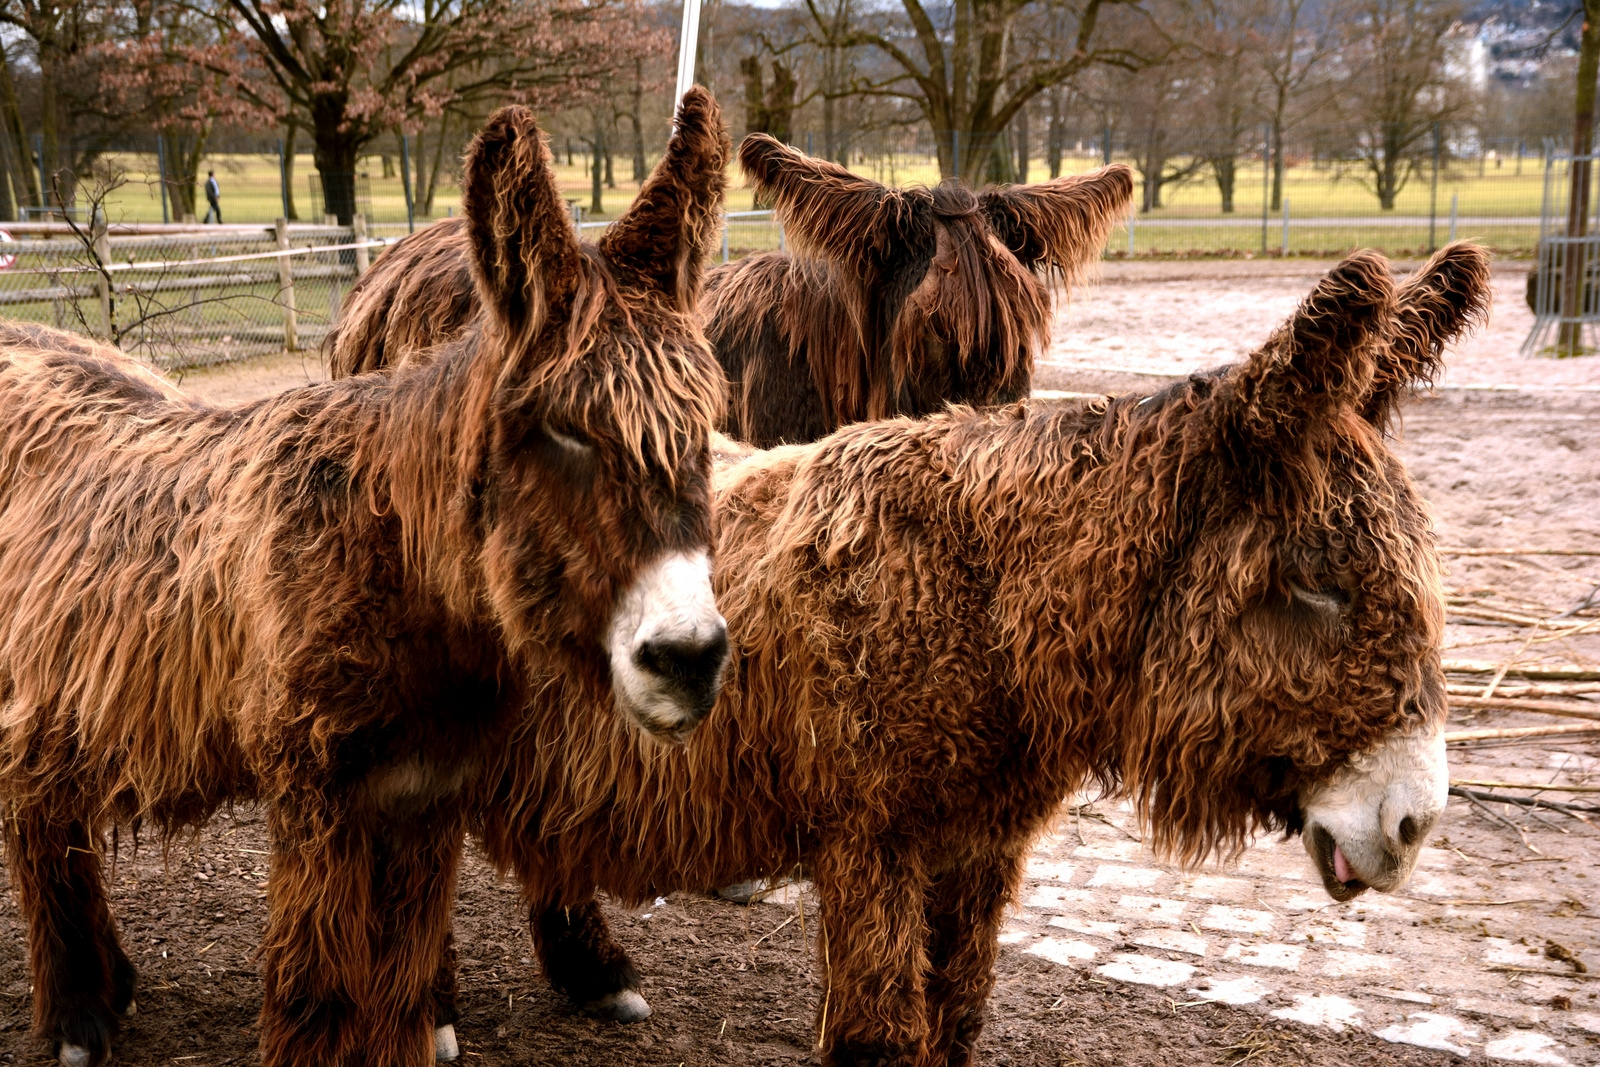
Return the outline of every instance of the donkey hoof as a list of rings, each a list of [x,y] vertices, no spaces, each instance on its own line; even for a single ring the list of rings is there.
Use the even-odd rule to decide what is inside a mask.
[[[61,1067],[89,1067],[93,1058],[90,1050],[86,1047],[63,1043],[58,1054],[58,1062]]]
[[[452,1024],[446,1024],[436,1028],[434,1036],[435,1059],[439,1062],[453,1062],[459,1057],[459,1048],[454,1028]]]
[[[640,993],[631,989],[625,989],[587,1003],[582,1007],[585,1013],[594,1017],[608,1019],[623,1023],[631,1023],[646,1020],[652,1013],[652,1009]]]
[[[777,887],[765,879],[756,879],[719,888],[716,892],[717,896],[728,901],[741,904],[746,904],[770,894]]]

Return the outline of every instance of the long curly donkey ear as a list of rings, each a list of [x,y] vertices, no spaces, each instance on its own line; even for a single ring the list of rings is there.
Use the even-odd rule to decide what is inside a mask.
[[[706,260],[718,238],[731,146],[719,108],[709,91],[696,85],[684,95],[664,157],[644,184],[632,206],[605,231],[598,246],[624,279],[630,273],[645,285],[670,297],[684,313],[696,308]]]
[[[1476,245],[1460,242],[1446,246],[1398,288],[1396,315],[1386,345],[1379,349],[1373,386],[1363,406],[1363,415],[1380,430],[1387,430],[1400,402],[1412,387],[1431,385],[1442,371],[1444,349],[1486,318],[1492,299],[1489,254]]]
[[[570,216],[554,179],[549,154],[529,108],[511,105],[495,112],[469,145],[464,159],[463,206],[474,270],[484,302],[513,336],[530,336],[550,320],[564,317],[581,281],[582,257]]]
[[[1264,456],[1286,461],[1301,453],[1318,431],[1330,425],[1343,409],[1359,407],[1374,382],[1375,349],[1390,331],[1394,314],[1395,286],[1384,256],[1369,250],[1352,255],[1327,274],[1296,311],[1247,362],[1230,373],[1220,397],[1228,414],[1222,429],[1239,465],[1257,464]]]
[[[859,176],[831,162],[811,157],[764,134],[751,134],[740,144],[739,161],[759,197],[773,203],[787,240],[797,254],[826,261],[858,278],[871,278],[882,263],[902,256],[914,222],[915,203],[930,203],[926,190],[906,191],[891,188]]]
[[[1120,164],[1076,176],[1063,177],[1032,185],[1004,187],[986,190],[979,195],[980,207],[997,236],[1027,270],[1045,270],[1068,283],[1075,282],[1085,268],[1099,257],[1111,228],[1130,211],[1134,186],[1132,169]]]

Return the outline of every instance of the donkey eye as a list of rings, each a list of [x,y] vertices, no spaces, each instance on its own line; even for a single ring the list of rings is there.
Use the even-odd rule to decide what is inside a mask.
[[[546,435],[553,441],[565,450],[582,455],[592,454],[594,450],[594,445],[583,437],[571,431],[560,431],[545,421],[542,427]]]
[[[1349,603],[1349,596],[1340,586],[1325,586],[1314,589],[1307,588],[1296,583],[1290,582],[1290,593],[1295,600],[1322,613],[1333,615],[1340,613]]]

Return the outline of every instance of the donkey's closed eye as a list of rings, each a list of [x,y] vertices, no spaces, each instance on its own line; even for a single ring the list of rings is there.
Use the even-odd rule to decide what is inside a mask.
[[[1329,617],[1336,617],[1349,605],[1349,597],[1346,591],[1337,585],[1324,585],[1312,589],[1291,581],[1290,591],[1294,601]]]
[[[594,451],[594,445],[580,434],[569,430],[565,431],[556,429],[548,421],[542,424],[543,432],[554,442],[562,448],[577,455],[591,455]]]

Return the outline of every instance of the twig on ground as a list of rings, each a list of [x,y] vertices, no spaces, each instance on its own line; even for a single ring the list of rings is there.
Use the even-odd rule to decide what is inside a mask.
[[[1600,681],[1600,669],[1575,665],[1555,665],[1535,667],[1513,667],[1507,670],[1508,675],[1535,680],[1560,681]],[[1445,659],[1441,665],[1447,673],[1460,674],[1493,674],[1501,667],[1498,662]]]
[[[1600,704],[1574,700],[1568,701],[1537,699],[1523,699],[1499,697],[1481,697],[1449,695],[1448,702],[1452,707],[1467,708],[1494,708],[1600,721]]]
[[[1474,796],[1469,794],[1462,794],[1474,808],[1493,821],[1497,822],[1511,829],[1525,848],[1537,855],[1544,854],[1527,840],[1525,832],[1519,827],[1508,819],[1494,812]]]
[[[1600,793],[1600,786],[1578,785],[1561,785],[1550,783],[1518,783],[1501,781],[1452,779],[1451,786],[1461,786],[1495,788],[1508,788],[1541,791],[1553,791],[1571,793]]]
[[[1524,699],[1544,697],[1562,697],[1600,693],[1600,682],[1574,682],[1524,683],[1507,684],[1503,682],[1496,689],[1494,694],[1503,699]],[[1460,696],[1482,696],[1479,683],[1447,682],[1446,690],[1448,694]]]
[[[1560,549],[1538,548],[1507,548],[1491,549],[1469,548],[1441,548],[1441,555],[1461,557],[1531,556],[1600,556],[1600,549]]]
[[[1554,617],[1555,620],[1573,616],[1595,605],[1597,596],[1600,596],[1600,584],[1597,584],[1584,599],[1576,606]]]
[[[1600,732],[1600,722],[1594,725],[1582,724],[1565,724],[1561,725],[1505,728],[1490,728],[1445,733],[1445,741],[1450,744],[1495,739],[1528,738],[1561,735],[1582,734]]]
[[[1540,975],[1566,979],[1590,981],[1600,980],[1600,975],[1583,973],[1573,971],[1557,972],[1542,968],[1533,968],[1510,965],[1491,965],[1486,968],[1489,972]]]
[[[1537,805],[1568,814],[1587,822],[1582,813],[1600,813],[1600,807],[1578,804],[1572,804],[1540,799],[1484,792],[1462,787],[1452,786],[1448,789],[1450,795],[1470,800],[1479,799],[1495,802],[1531,807]]]

